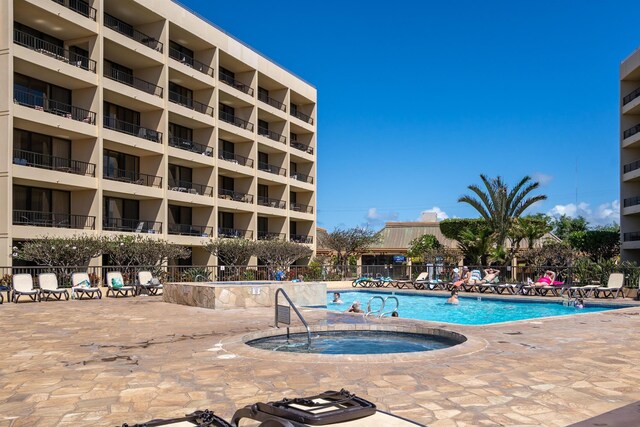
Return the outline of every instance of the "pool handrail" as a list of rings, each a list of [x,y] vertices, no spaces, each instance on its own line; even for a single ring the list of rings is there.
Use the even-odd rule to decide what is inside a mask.
[[[399,301],[397,297],[393,295],[384,298],[383,310],[386,305],[387,300],[391,299],[395,300],[396,304],[396,307],[392,310],[387,312],[383,312],[379,315],[379,319],[386,315],[390,315],[398,310],[399,306]]]
[[[385,305],[386,299],[381,296],[377,295],[371,297],[368,302],[367,305],[367,310],[363,317],[366,317],[375,313],[382,313]],[[371,309],[371,302],[375,299],[379,299],[383,302],[379,310],[373,311]]]
[[[275,327],[278,328],[278,306],[279,308],[278,301],[278,297],[281,292],[289,303],[289,307],[293,309],[296,314],[305,327],[307,332],[308,341],[308,345],[311,346],[311,332],[309,326],[295,305],[286,292],[283,288],[277,288],[275,295]],[[287,325],[287,337],[289,334],[289,328]]]

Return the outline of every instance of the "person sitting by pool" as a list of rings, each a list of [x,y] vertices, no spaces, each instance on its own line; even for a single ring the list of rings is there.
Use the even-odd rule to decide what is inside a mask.
[[[497,277],[500,271],[496,269],[488,268],[484,270],[485,276],[481,280],[473,282],[473,283],[478,284],[485,284],[492,283]]]
[[[343,302],[340,298],[340,293],[336,292],[333,295],[333,299],[332,303],[338,304],[342,304]]]
[[[365,312],[361,309],[360,302],[358,301],[354,301],[353,303],[346,312],[360,313],[364,313]]]
[[[555,279],[555,274],[552,270],[547,270],[543,276],[537,279],[533,286],[547,286],[552,285]]]
[[[471,277],[469,270],[467,266],[464,266],[462,270],[462,276],[461,274],[460,280],[454,281],[453,286],[457,288],[464,284],[468,284]]]
[[[450,298],[447,299],[446,304],[456,305],[459,303],[458,296],[458,291],[455,289],[451,291],[451,295]]]
[[[470,284],[474,284],[479,283],[482,281],[482,277],[481,272],[480,270],[475,269],[470,272],[470,276],[468,282],[466,283]]]

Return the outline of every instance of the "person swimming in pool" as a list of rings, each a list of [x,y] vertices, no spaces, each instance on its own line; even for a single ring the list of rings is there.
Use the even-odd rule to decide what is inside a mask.
[[[354,301],[353,303],[346,312],[360,313],[364,313],[365,312],[361,309],[360,302],[358,301]]]
[[[342,304],[343,302],[340,298],[340,293],[336,292],[333,295],[333,299],[332,303],[338,304]]]
[[[447,299],[446,304],[455,305],[459,304],[458,295],[458,291],[455,289],[451,291],[451,295],[449,299]]]

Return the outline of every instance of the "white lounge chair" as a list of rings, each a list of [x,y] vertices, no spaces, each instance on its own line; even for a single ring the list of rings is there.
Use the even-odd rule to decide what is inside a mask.
[[[38,275],[38,281],[40,289],[41,299],[49,300],[49,298],[53,296],[57,300],[61,300],[62,297],[65,297],[65,300],[69,300],[69,294],[67,290],[63,288],[59,288],[58,281],[56,274],[52,273],[42,273]]]
[[[600,297],[601,292],[604,298],[611,296],[616,299],[621,292],[624,299],[623,285],[624,283],[624,273],[613,273],[608,277],[607,287],[598,287],[594,289],[594,293],[596,297]]]
[[[147,290],[149,295],[157,295],[159,291],[163,290],[163,286],[158,279],[153,277],[152,273],[149,271],[139,271],[138,274],[138,296],[144,288]]]
[[[33,279],[30,274],[15,274],[12,278],[13,288],[11,296],[11,301],[17,303],[20,296],[25,295],[29,296],[32,301],[36,301],[40,302],[40,294],[39,290],[34,288]]]
[[[119,272],[107,272],[107,288],[106,296],[108,297],[110,293],[113,297],[123,296],[127,296],[130,292],[132,296],[136,296],[136,292],[134,286],[125,284],[122,274]],[[114,287],[114,278],[116,282],[122,284],[122,287]]]
[[[96,295],[98,299],[102,299],[102,293],[99,287],[92,287],[90,279],[88,273],[82,272],[72,273],[72,295],[77,299],[83,299],[85,295],[92,300]]]

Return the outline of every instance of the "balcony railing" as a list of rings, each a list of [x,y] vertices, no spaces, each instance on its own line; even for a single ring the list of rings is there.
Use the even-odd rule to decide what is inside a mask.
[[[630,137],[640,132],[640,124],[637,125],[623,132],[623,139],[629,138]]]
[[[222,111],[220,111],[219,118],[223,121],[234,125],[240,127],[249,131],[253,131],[253,124],[232,114]]]
[[[283,233],[279,233],[263,231],[258,230],[257,235],[257,239],[260,240],[284,240],[287,236]]]
[[[173,180],[169,179],[168,189],[172,191],[182,192],[197,195],[202,195],[210,197],[213,197],[213,189],[212,187],[194,183],[188,181],[180,180]]]
[[[311,206],[299,203],[290,203],[290,208],[292,211],[296,211],[306,213],[313,213],[313,207]]]
[[[290,237],[290,241],[296,243],[312,244],[313,242],[313,236],[304,235],[292,234]]]
[[[90,216],[70,214],[22,210],[13,210],[13,225],[22,225],[40,227],[63,228],[78,229],[95,230],[95,216]]]
[[[14,102],[20,105],[34,108],[39,111],[43,111],[52,114],[70,119],[90,124],[95,124],[96,113],[91,111],[46,98],[42,94],[38,94],[14,87]]]
[[[169,142],[170,146],[189,151],[201,154],[209,157],[213,157],[213,148],[202,145],[189,140],[177,137],[170,137]]]
[[[640,232],[638,231],[634,232],[627,232],[623,234],[623,241],[640,241]]]
[[[275,132],[269,130],[269,129],[261,127],[258,127],[258,134],[261,135],[278,142],[285,143],[286,145],[286,138],[285,136]]]
[[[95,164],[37,153],[18,149],[13,149],[13,163],[17,165],[28,166],[64,172],[68,173],[95,177]]]
[[[233,77],[226,73],[220,70],[219,75],[219,79],[226,84],[235,88],[251,96],[253,96],[254,91],[251,87],[237,80]]]
[[[286,169],[278,167],[277,166],[262,162],[258,162],[258,168],[259,170],[271,173],[282,176],[286,176]]]
[[[293,179],[304,182],[312,184],[313,182],[313,177],[303,174],[299,172],[291,172],[290,177]]]
[[[130,123],[108,116],[104,116],[104,128],[113,130],[141,138],[158,143],[162,143],[162,133],[156,130],[145,128],[136,124]]]
[[[225,238],[240,238],[251,239],[253,236],[253,230],[248,230],[232,228],[218,227],[218,237]]]
[[[306,145],[296,141],[291,141],[290,143],[291,147],[292,147],[301,151],[303,151],[309,154],[313,154],[314,151],[313,148],[308,145]]]
[[[214,76],[214,70],[207,65],[194,59],[187,55],[175,49],[170,47],[169,52],[169,56],[174,59],[183,64],[196,70],[212,77]]]
[[[109,168],[105,165],[103,172],[103,178],[105,179],[123,182],[138,185],[157,188],[162,188],[162,177],[150,175],[129,170],[115,169]]]
[[[640,88],[639,88],[626,95],[623,99],[623,105],[625,105],[629,103],[635,99],[640,96]]]
[[[258,196],[258,201],[257,201],[259,205],[281,209],[286,209],[286,202],[282,200],[278,199],[270,198],[268,197]]]
[[[623,170],[624,173],[627,173],[636,170],[640,168],[640,160],[629,163],[630,164],[624,165]]]
[[[105,64],[104,76],[112,80],[114,80],[126,85],[140,90],[146,93],[160,97],[163,97],[163,88],[152,83],[136,77],[131,74],[113,68]]]
[[[163,52],[163,43],[156,39],[137,30],[130,25],[106,13],[104,15],[104,26],[108,27],[117,32],[142,44],[161,53]]]
[[[72,52],[57,45],[35,37],[34,36],[14,28],[14,43],[54,58],[58,60],[94,73],[96,72],[96,61],[90,59],[82,55]]]
[[[213,117],[214,110],[213,107],[207,105],[194,100],[191,98],[172,91],[169,91],[169,100],[172,102],[193,110]]]
[[[640,196],[635,196],[637,197],[625,198],[623,201],[623,207],[628,207],[635,206],[640,204]]]
[[[219,158],[227,161],[249,167],[253,167],[253,160],[249,158],[236,154],[224,151],[219,152]]]
[[[153,234],[162,233],[162,222],[151,221],[138,219],[117,218],[103,217],[103,230],[127,232],[146,233]]]
[[[299,111],[295,111],[291,113],[293,116],[305,122],[313,125],[313,118],[310,116]]]
[[[219,198],[224,199],[236,201],[250,204],[253,203],[253,195],[245,193],[233,191],[234,190],[219,189]]]
[[[258,95],[258,99],[263,102],[276,108],[284,112],[286,112],[286,105],[279,101],[265,94],[259,92]]]
[[[55,2],[73,11],[91,19],[96,22],[96,9],[88,5],[85,1],[79,0],[52,0]]]
[[[213,227],[207,226],[173,223],[169,223],[168,228],[168,234],[179,235],[193,236],[204,237],[211,237],[213,233]]]

